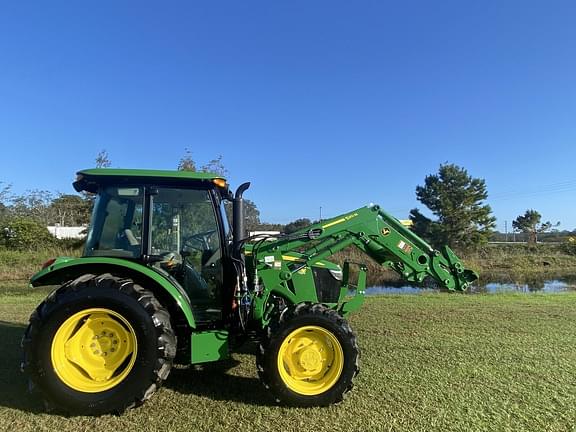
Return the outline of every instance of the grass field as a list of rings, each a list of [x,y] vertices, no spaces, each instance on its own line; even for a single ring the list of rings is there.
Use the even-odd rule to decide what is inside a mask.
[[[45,413],[39,400],[26,394],[26,379],[19,373],[20,339],[29,314],[47,291],[31,291],[27,293],[22,288],[0,296],[0,339],[2,346],[0,369],[0,429],[20,432],[48,430],[69,431],[99,430],[148,431],[339,431],[575,431],[576,412],[576,294],[486,295],[453,295],[443,294],[370,297],[363,309],[350,320],[358,336],[362,354],[361,372],[356,381],[356,386],[343,403],[329,408],[299,409],[276,406],[264,391],[256,377],[253,356],[249,354],[234,354],[233,361],[200,369],[174,368],[164,387],[146,404],[121,416],[85,417],[65,417]]]

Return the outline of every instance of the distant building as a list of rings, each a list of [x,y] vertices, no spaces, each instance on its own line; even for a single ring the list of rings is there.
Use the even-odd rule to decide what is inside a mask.
[[[253,231],[249,232],[249,237],[254,237],[250,240],[252,241],[257,241],[262,240],[264,239],[268,241],[272,241],[277,240],[278,236],[280,236],[280,231]]]
[[[48,226],[47,228],[50,233],[55,237],[59,239],[81,239],[85,237],[87,228],[86,226],[74,226],[76,227],[59,226],[58,224],[54,226]]]

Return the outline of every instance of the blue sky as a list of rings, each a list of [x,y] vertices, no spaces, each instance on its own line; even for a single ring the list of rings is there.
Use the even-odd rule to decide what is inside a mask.
[[[106,148],[115,167],[174,169],[187,147],[200,164],[221,154],[233,186],[250,179],[253,185],[246,196],[256,202],[265,221],[286,223],[299,217],[318,218],[320,205],[326,218],[375,201],[399,218],[406,218],[411,208],[422,207],[415,197],[415,188],[443,162],[456,163],[487,182],[490,204],[501,228],[530,207],[565,229],[576,229],[576,1],[354,1],[262,1],[150,2],[141,0],[84,2],[3,2],[0,8],[0,181],[12,184],[15,192],[38,188],[70,193],[76,170],[93,166],[96,153]]]

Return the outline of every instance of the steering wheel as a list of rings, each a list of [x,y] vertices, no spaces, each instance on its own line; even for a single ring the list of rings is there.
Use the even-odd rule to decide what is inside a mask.
[[[187,249],[187,247],[201,251],[206,251],[204,250],[210,249],[209,244],[210,237],[218,231],[215,229],[198,233],[182,238],[182,249]]]

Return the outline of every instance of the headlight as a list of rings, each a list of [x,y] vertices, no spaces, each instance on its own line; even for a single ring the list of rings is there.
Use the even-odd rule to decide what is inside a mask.
[[[329,270],[330,273],[336,280],[341,281],[342,281],[343,278],[343,274],[342,270]]]

